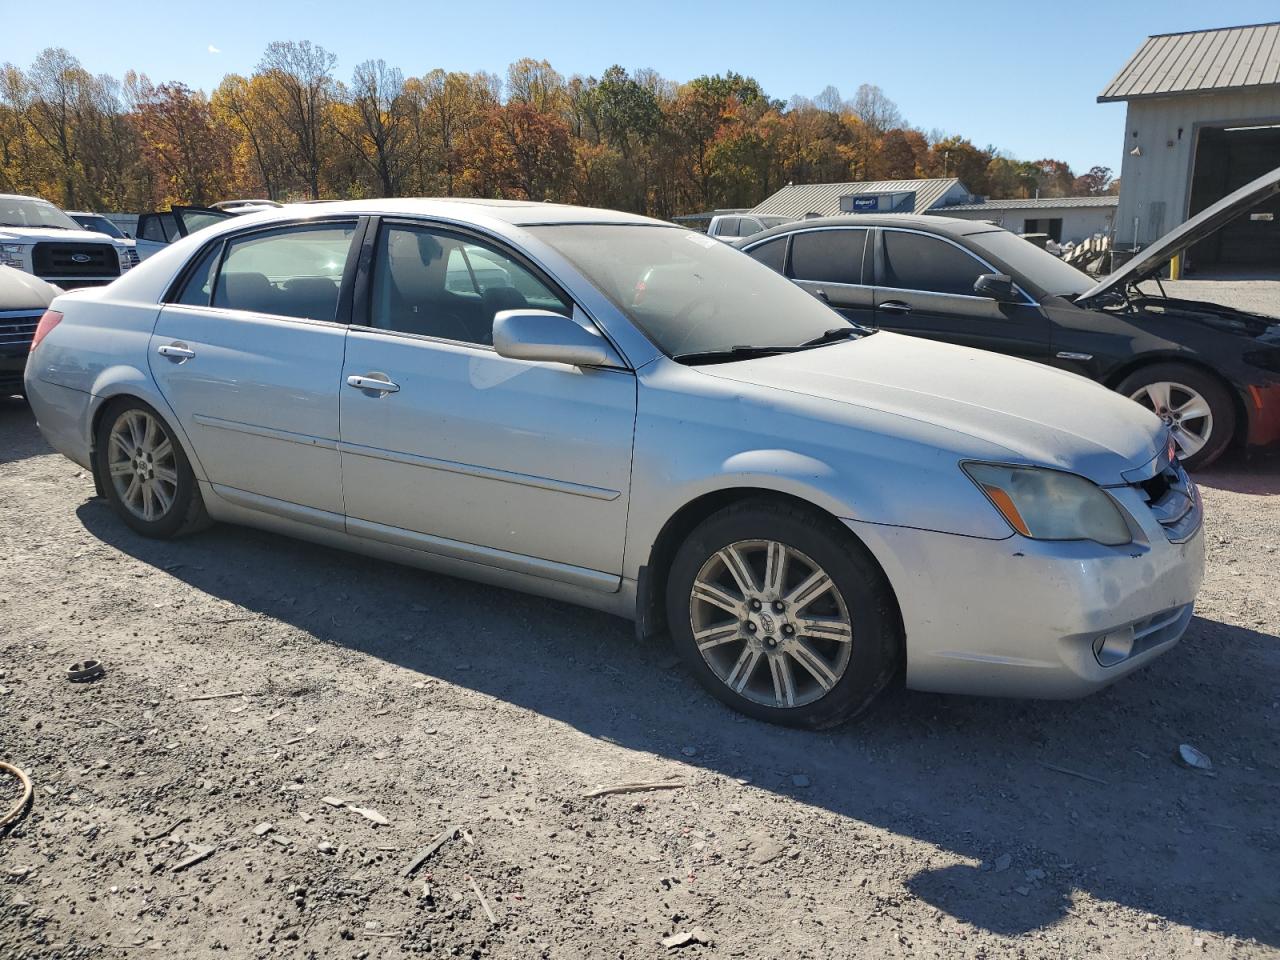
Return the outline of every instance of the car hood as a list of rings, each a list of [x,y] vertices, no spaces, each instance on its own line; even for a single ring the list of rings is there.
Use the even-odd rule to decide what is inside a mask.
[[[35,276],[7,266],[0,265],[0,311],[8,311],[46,309],[61,290]]]
[[[114,246],[125,246],[126,244],[104,234],[85,230],[6,226],[0,226],[0,242],[37,242],[52,241],[82,243],[102,243]]]
[[[1229,194],[1163,236],[1078,297],[1076,302],[1082,305],[1122,286],[1148,278],[1172,258],[1184,252],[1260,202],[1280,193],[1280,166]]]
[[[1166,448],[1167,440],[1161,420],[1143,407],[1087,379],[1037,363],[923,339],[880,332],[861,340],[777,356],[697,367],[708,375],[870,409],[926,423],[982,442],[974,445],[974,457],[992,457],[992,447],[1001,448],[1000,460],[1066,469],[1102,484],[1123,483],[1122,472],[1148,463]]]

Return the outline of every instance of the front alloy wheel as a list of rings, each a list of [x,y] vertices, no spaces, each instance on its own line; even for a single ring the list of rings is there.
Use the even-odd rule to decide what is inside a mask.
[[[693,529],[676,551],[666,577],[666,612],[673,643],[692,673],[711,693],[736,710],[759,719],[808,728],[832,727],[863,712],[896,672],[902,656],[901,626],[893,593],[876,561],[851,532],[824,514],[791,500],[765,498],[740,501],[717,511]]]
[[[1233,439],[1237,418],[1235,405],[1226,387],[1216,377],[1188,364],[1170,362],[1141,367],[1117,385],[1118,391],[1155,413],[1167,426],[1177,448],[1178,459],[1189,469],[1194,470],[1209,465],[1225,451]]]
[[[695,578],[689,602],[690,625],[699,652],[716,677],[736,693],[754,703],[777,708],[793,708],[811,703],[830,693],[848,668],[853,637],[852,624],[841,593],[821,566],[800,551],[774,540],[748,540],[729,544],[708,558]]]

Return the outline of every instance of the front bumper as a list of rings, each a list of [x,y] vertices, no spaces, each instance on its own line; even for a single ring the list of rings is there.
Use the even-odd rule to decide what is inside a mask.
[[[1187,627],[1204,573],[1203,528],[1199,526],[1181,542],[1172,543],[1136,494],[1126,503],[1122,494],[1117,496],[1141,528],[1141,537],[1124,547],[1108,547],[1092,542],[1045,542],[1017,536],[990,540],[848,520],[844,521],[880,561],[897,595],[905,628],[908,687],[935,692],[1062,699],[1087,695],[1138,669],[1175,645]]]

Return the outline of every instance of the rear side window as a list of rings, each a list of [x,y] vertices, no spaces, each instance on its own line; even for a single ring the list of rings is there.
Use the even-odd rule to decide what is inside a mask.
[[[792,242],[791,266],[793,279],[829,283],[862,284],[862,265],[867,233],[865,229],[836,229],[795,233]]]
[[[205,252],[189,275],[179,296],[171,302],[193,306],[210,306],[215,267],[223,244],[215,243]]]
[[[140,219],[138,235],[140,239],[162,243],[171,242],[176,234],[173,214],[144,214]]]
[[[274,315],[328,321],[335,321],[341,281],[355,227],[353,223],[319,224],[287,228],[230,240],[214,288],[213,306]]]
[[[958,295],[975,296],[974,285],[978,277],[989,271],[976,258],[952,244],[936,238],[920,234],[886,230],[883,234],[885,242],[884,285],[891,288]]]
[[[758,245],[747,251],[748,255],[779,273],[784,271],[787,237],[783,236]]]
[[[726,217],[719,222],[716,229],[716,236],[735,237],[739,236],[739,229],[740,219],[736,217]]]

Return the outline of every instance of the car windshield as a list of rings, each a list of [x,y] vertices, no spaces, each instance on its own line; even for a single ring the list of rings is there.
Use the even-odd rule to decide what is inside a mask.
[[[102,216],[78,215],[73,217],[84,229],[104,234],[111,237],[123,239],[124,235],[114,223]]]
[[[0,226],[81,230],[81,226],[52,204],[39,199],[16,197],[0,198]]]
[[[1051,295],[1070,297],[1077,296],[1094,286],[1096,281],[1087,274],[1063,261],[1032,243],[1005,230],[996,230],[970,235],[966,238],[981,252],[985,251],[1015,272],[1015,283],[1023,279]]]
[[[577,224],[529,227],[531,232],[563,254],[661,349],[670,356],[701,354],[751,347],[802,345],[838,328],[856,329],[838,314],[782,276],[743,253],[705,235],[674,226]]]

